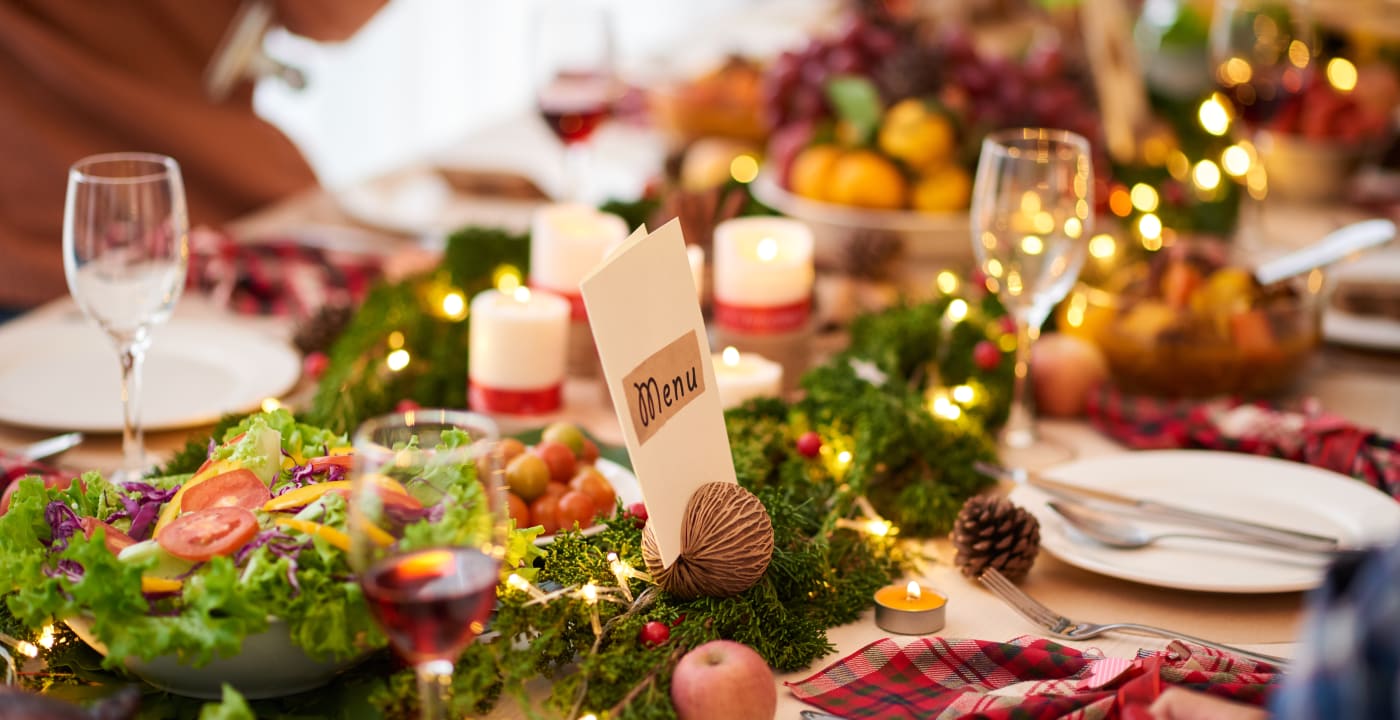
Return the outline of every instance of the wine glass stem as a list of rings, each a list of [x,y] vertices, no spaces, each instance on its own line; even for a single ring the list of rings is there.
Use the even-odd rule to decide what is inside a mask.
[[[1032,345],[1039,334],[1039,326],[1030,322],[1025,312],[1014,312],[1013,317],[1016,324],[1017,339],[1015,357],[1012,401],[1007,421],[1002,432],[1002,441],[1006,446],[1014,448],[1023,448],[1032,446],[1037,440],[1032,400],[1028,394],[1029,372]]]
[[[142,371],[148,342],[148,338],[138,337],[137,339],[119,342],[118,351],[121,368],[121,394],[123,410],[123,473],[127,480],[139,479],[145,468],[143,427],[141,417]]]
[[[585,185],[589,151],[586,141],[577,140],[565,143],[563,154],[563,173],[564,177],[562,195],[565,200],[573,202],[585,202]]]
[[[453,672],[453,664],[447,660],[432,660],[415,665],[420,707],[420,717],[424,720],[446,720],[451,716],[449,707],[451,683]]]

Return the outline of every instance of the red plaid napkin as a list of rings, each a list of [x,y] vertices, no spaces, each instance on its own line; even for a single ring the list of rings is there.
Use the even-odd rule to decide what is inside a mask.
[[[1105,658],[1027,635],[1007,643],[929,637],[901,642],[888,638],[873,643],[804,680],[787,684],[797,698],[849,720],[869,718],[959,718],[973,713],[983,718],[1016,718],[1021,719],[1147,717],[1145,709],[1169,685],[1177,685],[1254,705],[1262,705],[1280,675],[1273,666],[1174,640],[1164,651],[1141,651],[1136,659]]]
[[[1202,448],[1264,455],[1310,464],[1360,479],[1400,500],[1400,441],[1354,425],[1337,416],[1324,413],[1311,402],[1300,411],[1290,411],[1272,405],[1226,401],[1173,400],[1125,394],[1108,384],[1090,395],[1087,411],[1090,420],[1098,429],[1133,449]]]
[[[10,484],[25,476],[32,475],[38,476],[45,480],[76,477],[76,473],[62,470],[40,463],[29,462],[11,453],[0,451],[0,493],[8,488]]]
[[[202,230],[191,233],[191,255],[187,287],[208,294],[217,302],[236,312],[248,314],[307,316],[328,303],[357,304],[382,274],[384,257],[380,254],[360,253],[310,246],[290,240],[270,240],[253,243],[239,242],[221,232]]]

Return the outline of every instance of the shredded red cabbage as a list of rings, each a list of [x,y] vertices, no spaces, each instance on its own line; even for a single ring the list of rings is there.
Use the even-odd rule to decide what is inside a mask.
[[[136,481],[122,483],[121,488],[126,492],[118,496],[124,507],[108,516],[104,521],[110,523],[122,518],[131,519],[131,526],[128,534],[138,542],[147,539],[155,521],[158,517],[161,505],[174,497],[180,486],[176,486],[166,490],[161,490],[147,483]]]
[[[48,542],[48,546],[55,551],[61,551],[67,548],[69,539],[82,528],[75,512],[61,501],[54,500],[47,505],[45,511],[45,519],[51,530],[51,538]]]
[[[48,577],[53,578],[65,577],[72,582],[77,582],[83,577],[85,570],[83,566],[75,560],[69,559],[60,559],[53,568],[45,568],[44,572]]]

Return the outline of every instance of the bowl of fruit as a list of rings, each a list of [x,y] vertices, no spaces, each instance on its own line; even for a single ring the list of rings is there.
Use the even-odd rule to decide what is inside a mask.
[[[1100,134],[1084,63],[1066,55],[1060,44],[1037,42],[1010,52],[995,50],[962,27],[885,17],[877,13],[851,16],[834,34],[815,37],[803,48],[782,54],[773,61],[764,77],[763,102],[770,129],[764,172],[753,187],[756,198],[813,226],[818,263],[862,274],[859,266],[873,257],[899,256],[918,264],[947,267],[968,266],[972,262],[968,210],[980,142],[988,130],[1019,126],[1059,126],[1094,138]]]
[[[526,444],[531,439],[507,438],[500,442],[506,465],[505,474],[510,512],[519,528],[542,526],[545,532],[536,541],[538,545],[552,542],[554,534],[561,530],[578,529],[585,535],[595,534],[605,527],[603,521],[614,516],[619,499],[625,509],[643,503],[640,485],[632,472],[618,462],[601,456],[598,445],[572,423],[556,422],[543,429],[534,444]]]
[[[1320,340],[1320,283],[1287,280],[1260,287],[1249,269],[1227,264],[1218,248],[1180,246],[1163,251],[1148,261],[1121,267],[1098,286],[1080,283],[1061,306],[1059,322],[1063,330],[1092,340],[1106,356],[1113,380],[1124,392],[1171,397],[1200,397],[1226,394],[1248,397],[1267,397],[1290,388]]]

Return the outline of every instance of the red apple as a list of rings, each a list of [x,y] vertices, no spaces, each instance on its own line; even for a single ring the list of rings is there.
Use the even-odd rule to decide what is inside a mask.
[[[694,648],[680,660],[672,676],[671,695],[674,706],[680,720],[710,720],[721,718],[728,720],[772,720],[776,714],[777,692],[772,672],[761,656],[744,644],[725,640],[715,640]]]

